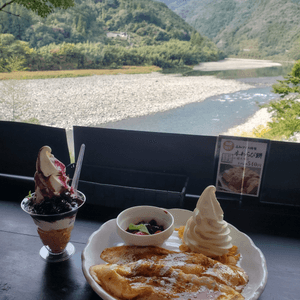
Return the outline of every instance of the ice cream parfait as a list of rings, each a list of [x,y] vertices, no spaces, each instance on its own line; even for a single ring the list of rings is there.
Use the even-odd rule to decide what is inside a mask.
[[[75,219],[79,208],[85,203],[86,198],[82,192],[76,191],[68,185],[69,178],[66,174],[66,170],[65,165],[55,158],[51,152],[51,147],[45,146],[40,149],[37,160],[36,167],[36,172],[34,177],[35,181],[35,193],[31,194],[24,198],[21,204],[21,208],[32,217],[34,222],[37,226],[38,233],[44,245],[40,251],[41,257],[50,262],[57,262],[67,260],[75,251],[75,247],[70,242],[71,232],[74,226]]]

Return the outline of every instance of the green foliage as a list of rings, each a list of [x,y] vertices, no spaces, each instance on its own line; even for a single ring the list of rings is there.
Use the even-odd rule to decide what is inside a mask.
[[[279,83],[272,86],[273,90],[273,92],[281,95],[281,97],[284,97],[291,93],[295,93],[300,94],[300,61],[299,61],[294,64],[294,65],[291,72],[285,77],[284,76],[285,80],[278,80]]]
[[[197,46],[201,47],[202,44],[204,39],[199,33],[200,32],[194,32],[191,37],[191,43],[193,46]]]
[[[292,0],[265,0],[261,1],[249,0],[238,1],[236,0],[191,0],[183,2],[165,0],[161,0],[170,6],[176,8],[176,12],[181,16],[198,31],[203,35],[210,38],[228,55],[236,55],[247,58],[258,58],[275,57],[279,55],[289,59],[300,59],[299,45],[300,35],[300,1]],[[254,40],[258,41],[256,47],[252,48],[251,43]],[[250,47],[245,47],[245,44],[250,45]]]
[[[293,41],[293,45],[292,46],[288,51],[286,54],[287,57],[292,60],[300,60],[300,50],[299,52],[300,46],[300,38],[297,38],[297,39]]]
[[[236,5],[236,1],[232,0],[225,1],[220,1],[212,2],[211,14],[206,18],[204,22],[200,20],[197,21],[201,28],[200,32],[204,32],[207,37],[212,38],[218,35],[219,32],[228,25],[229,25],[231,21],[235,18],[235,15],[237,10]],[[196,26],[194,27],[197,29],[199,28]]]
[[[270,130],[269,126],[259,125],[251,131],[249,132],[245,131],[237,130],[232,134],[235,136],[245,137],[256,138],[266,138],[265,136],[267,135]],[[274,137],[269,137],[269,139],[277,139]]]
[[[275,139],[287,139],[291,137],[295,133],[300,131],[300,103],[298,99],[300,92],[300,60],[294,64],[291,72],[285,77],[285,80],[279,81],[279,83],[272,86],[273,88],[273,92],[281,95],[281,97],[285,97],[291,94],[297,94],[294,98],[287,99],[283,99],[278,101],[273,101],[267,105],[268,111],[272,113],[272,122],[268,122],[268,130],[264,133],[262,137],[266,138]]]
[[[30,46],[39,48],[54,43],[59,44],[63,42],[70,43],[99,42],[105,44],[115,44],[114,38],[108,39],[106,35],[109,32],[127,32],[129,38],[125,40],[127,46],[133,45],[138,46],[145,44],[159,44],[174,38],[181,40],[189,41],[191,34],[196,30],[188,24],[163,4],[149,0],[133,0],[103,1],[77,0],[75,6],[65,10],[55,9],[44,18],[40,18],[35,15],[29,10],[16,4],[11,4],[5,8],[10,14],[0,12],[0,33],[8,33],[12,34],[19,39],[29,42]],[[4,4],[6,0],[0,0],[0,7]],[[19,18],[12,14],[20,15]]]
[[[22,56],[12,56],[8,58],[7,58],[3,67],[4,68],[9,72],[18,71],[24,71],[28,69],[25,65],[26,65],[26,59]]]
[[[145,65],[154,65],[163,68],[172,68],[187,65],[194,65],[204,61],[218,60],[222,54],[211,41],[203,38],[200,45],[187,41],[180,41],[175,39],[156,45],[146,45],[138,47],[126,47],[110,45],[104,45],[100,43],[62,43],[58,45],[54,43],[41,47],[37,49],[29,48],[28,43],[15,40],[12,35],[0,35],[3,47],[1,48],[4,55],[5,59],[0,61],[2,67],[1,71],[23,70],[27,66],[29,70],[33,71],[42,70],[61,70],[86,69],[117,68],[121,66],[132,65],[140,66]]]
[[[14,3],[18,4],[32,11],[38,15],[42,17],[45,17],[51,13],[55,8],[59,8],[66,9],[69,7],[74,6],[74,1],[72,0],[49,0],[45,1],[41,0],[30,1],[26,0],[14,0]],[[7,5],[10,5],[10,1],[6,1],[0,5],[0,11],[7,7]]]
[[[4,24],[0,19],[0,38],[4,46],[2,50],[3,58],[0,62],[0,71],[22,70],[27,67],[30,71],[47,70],[59,70],[109,68],[117,68],[128,65],[154,65],[163,68],[170,68],[187,65],[192,65],[205,61],[217,60],[224,57],[223,53],[219,51],[215,44],[207,38],[202,36],[163,4],[149,0],[108,0],[104,1],[76,0],[76,5],[66,10],[60,10],[56,9],[43,20],[24,8],[14,5],[9,6],[11,11],[18,10],[23,20],[22,14],[27,15],[27,22],[20,26],[16,23],[17,17],[5,14],[6,21],[11,25]],[[114,37],[108,37],[107,33]],[[17,35],[21,40],[16,39]]]
[[[270,129],[264,136],[266,138],[272,138],[276,137],[278,140],[283,138],[287,139],[291,137],[295,133],[300,131],[300,102],[296,100],[292,99],[286,99],[284,100],[276,101],[269,103],[269,111],[273,113],[273,118],[272,122],[269,122],[268,125]]]
[[[2,58],[0,58],[0,72],[7,72],[8,71],[6,67],[6,60]]]
[[[15,40],[14,36],[10,34],[0,34],[0,71],[3,72],[19,71],[23,71],[27,69],[27,60],[30,56],[32,51],[31,50],[26,42]]]
[[[252,132],[253,136],[251,137],[262,138],[263,138],[267,136],[268,134],[270,138],[271,139],[275,139],[275,137],[274,137],[269,134],[270,132],[270,128],[271,127],[267,126],[260,125],[255,128],[254,128]]]
[[[272,121],[268,122],[266,126],[260,125],[251,132],[246,132],[238,133],[238,135],[251,137],[271,139],[272,140],[290,140],[295,133],[300,132],[300,101],[293,99],[285,99],[278,101],[273,101],[267,105],[269,113],[272,113]]]

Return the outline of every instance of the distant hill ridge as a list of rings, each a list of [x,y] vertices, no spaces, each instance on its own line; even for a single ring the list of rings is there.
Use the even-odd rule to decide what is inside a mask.
[[[160,0],[190,24],[201,34],[210,38],[223,50],[228,54],[257,58],[271,57],[283,55],[291,59],[300,59],[300,0],[185,0]]]
[[[8,12],[22,16],[18,17],[11,14],[0,12],[0,33],[9,33],[14,35],[17,39],[29,42],[31,47],[41,47],[53,43],[60,43],[65,42],[69,43],[92,42],[99,42],[105,44],[110,44],[113,42],[107,38],[107,32],[126,32],[130,38],[130,43],[134,45],[154,45],[174,38],[183,41],[188,41],[195,29],[170,9],[163,3],[150,0],[75,0],[75,6],[65,10],[57,9],[47,17],[43,19],[19,5],[13,4],[7,6]],[[0,6],[7,1],[8,0],[0,0]],[[123,40],[123,45],[127,44]]]
[[[154,65],[164,69],[177,68],[186,68],[204,61],[214,61],[224,58],[224,53],[209,39],[200,35],[195,29],[170,9],[163,3],[150,0],[75,0],[75,6],[66,10],[58,9],[45,18],[41,18],[21,6],[14,3],[8,6],[10,14],[0,12],[0,47],[2,51],[2,57],[0,57],[0,72],[22,70],[26,68],[30,70],[52,70],[61,69],[116,68],[128,65]],[[0,0],[0,5],[8,0]]]

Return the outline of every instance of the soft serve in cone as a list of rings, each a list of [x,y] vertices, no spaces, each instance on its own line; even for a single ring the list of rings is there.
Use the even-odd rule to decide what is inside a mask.
[[[220,256],[228,253],[228,250],[233,246],[231,242],[230,231],[227,222],[223,220],[223,211],[215,195],[216,187],[211,185],[204,190],[198,201],[192,217],[187,221],[184,232],[183,239],[184,243],[194,252],[201,253],[207,256]]]

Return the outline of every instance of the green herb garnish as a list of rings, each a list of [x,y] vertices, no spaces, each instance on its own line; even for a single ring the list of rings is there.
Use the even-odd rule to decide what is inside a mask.
[[[130,223],[129,226],[129,230],[135,230],[140,231],[142,232],[150,235],[150,234],[146,226],[143,224],[136,225],[132,223]]]
[[[29,193],[27,197],[30,198],[32,197],[31,191],[29,191]]]

